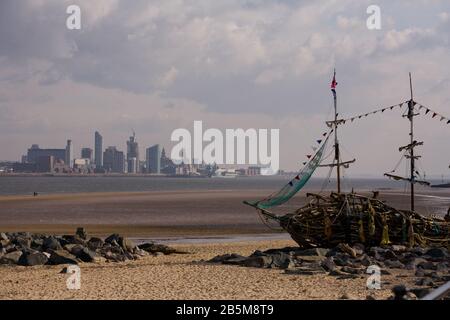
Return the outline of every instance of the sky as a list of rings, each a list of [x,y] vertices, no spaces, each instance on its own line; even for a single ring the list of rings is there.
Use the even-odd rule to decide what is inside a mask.
[[[335,0],[214,0],[121,1],[117,0],[1,0],[0,8],[0,160],[18,160],[34,142],[43,147],[64,147],[66,139],[72,139],[77,156],[82,147],[93,147],[96,129],[103,135],[104,147],[114,145],[126,151],[126,141],[134,129],[143,156],[147,147],[158,143],[171,150],[170,134],[178,127],[193,130],[193,120],[202,120],[204,128],[280,129],[280,167],[286,170],[296,170],[311,152],[316,139],[327,129],[324,122],[330,119],[333,101],[330,86],[333,68],[337,69],[339,114],[345,118],[408,100],[410,96],[408,72],[412,72],[415,100],[450,118],[450,2],[446,0],[399,0],[395,1]],[[398,147],[408,143],[408,122],[397,109],[344,125],[339,131],[344,160],[356,158],[357,162],[346,172],[350,176],[381,176],[392,169],[400,158]],[[429,115],[416,117],[416,138],[425,142],[419,151],[423,156],[420,164],[428,175],[450,175],[450,126]],[[66,7],[73,4],[81,7],[81,30],[68,30]],[[368,5],[377,4],[381,10],[381,30],[369,30],[366,25]]]

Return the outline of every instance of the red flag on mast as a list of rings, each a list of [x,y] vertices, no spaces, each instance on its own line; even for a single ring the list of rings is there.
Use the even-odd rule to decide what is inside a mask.
[[[334,69],[334,74],[333,79],[331,85],[331,90],[333,93],[334,98],[336,98],[336,87],[338,83],[337,84],[336,77],[336,72]]]

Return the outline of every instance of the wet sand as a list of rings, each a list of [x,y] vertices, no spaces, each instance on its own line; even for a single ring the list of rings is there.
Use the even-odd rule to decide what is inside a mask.
[[[194,190],[190,191],[138,192],[120,192],[59,194],[32,196],[0,196],[0,231],[26,231],[44,233],[73,233],[75,227],[84,226],[93,235],[103,236],[114,232],[136,237],[193,236],[204,236],[270,233],[274,231],[266,227],[255,210],[243,204],[243,200],[260,199],[267,196],[268,190]],[[432,214],[444,215],[450,205],[450,189],[427,189],[418,193],[416,203],[417,211],[427,215]],[[380,198],[397,207],[407,209],[409,205],[409,197],[400,191],[387,190],[381,192]],[[275,211],[279,213],[292,211],[306,203],[305,192],[301,192],[286,205]]]
[[[331,276],[321,275],[284,275],[283,270],[247,268],[237,266],[205,264],[197,261],[203,259],[207,260],[219,254],[235,252],[247,256],[257,249],[262,250],[295,245],[294,241],[284,240],[252,241],[233,243],[176,245],[175,247],[191,252],[191,255],[149,256],[137,261],[118,263],[80,264],[81,272],[81,290],[69,290],[66,286],[67,274],[60,273],[62,266],[10,267],[0,266],[0,299],[178,299],[339,299],[345,294],[355,299],[365,299],[368,294],[378,299],[387,299],[391,294],[391,289],[394,284],[398,284],[399,278],[403,276],[401,282],[413,284],[414,278],[401,270],[390,275],[382,276],[382,290],[366,290],[367,274],[355,279],[337,279]]]

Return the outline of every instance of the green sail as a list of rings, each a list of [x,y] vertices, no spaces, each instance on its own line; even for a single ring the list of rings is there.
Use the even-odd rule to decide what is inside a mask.
[[[303,168],[294,179],[293,179],[280,190],[277,192],[262,200],[256,201],[244,201],[244,203],[257,208],[262,209],[267,209],[278,206],[283,204],[289,200],[298,192],[302,189],[309,180],[312,175],[321,162],[325,147],[328,141],[329,135],[311,159]]]

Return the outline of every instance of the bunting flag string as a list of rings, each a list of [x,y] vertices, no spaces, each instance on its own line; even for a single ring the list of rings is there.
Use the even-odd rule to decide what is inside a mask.
[[[420,114],[420,111],[425,110],[425,113],[420,115],[427,115],[430,113],[432,114],[431,120],[432,119],[436,119],[440,121],[441,122],[445,122],[446,124],[450,124],[450,118],[443,115],[433,110],[432,109],[421,104],[416,102],[416,106],[417,104],[419,107],[418,109]]]
[[[401,109],[403,106],[408,105],[408,101],[406,101],[398,104],[386,107],[381,108],[368,113],[366,113],[354,116],[349,118],[343,119],[338,120],[338,125],[340,124],[344,124],[347,122],[353,122],[360,119],[379,113],[383,113],[388,110],[393,110],[397,108]],[[328,126],[331,127],[333,126],[333,122],[327,122]]]

